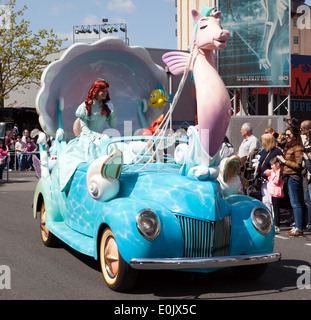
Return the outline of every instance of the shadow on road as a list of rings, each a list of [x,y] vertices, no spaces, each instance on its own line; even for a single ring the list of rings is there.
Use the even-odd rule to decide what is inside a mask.
[[[229,267],[212,273],[198,273],[178,271],[139,271],[139,276],[135,286],[128,294],[138,295],[151,294],[162,299],[195,299],[202,300],[215,299],[219,300],[224,299],[269,299],[269,295],[280,293],[284,293],[295,290],[299,290],[296,283],[299,276],[296,271],[299,266],[304,265],[311,267],[308,262],[300,260],[281,260],[269,265],[265,273],[261,278],[251,281],[242,280],[236,277]],[[64,244],[61,244],[63,248],[91,268],[101,273],[100,263],[91,257],[81,254]],[[104,280],[100,276],[99,278],[104,284]]]
[[[241,280],[234,275],[230,268],[224,269],[211,273],[195,273],[158,271],[151,274],[148,272],[141,274],[141,277],[132,293],[151,293],[162,298],[182,298],[186,297],[189,299],[208,299],[203,295],[208,294],[210,299],[235,299],[244,298],[263,299],[263,295],[267,300],[270,293],[272,294],[294,290],[298,290],[296,283],[299,275],[296,272],[296,268],[301,265],[305,265],[310,266],[308,262],[299,260],[281,260],[279,262],[269,265],[265,273],[261,278],[251,281]]]

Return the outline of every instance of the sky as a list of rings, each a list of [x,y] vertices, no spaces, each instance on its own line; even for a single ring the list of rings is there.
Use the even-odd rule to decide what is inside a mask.
[[[16,8],[21,8],[25,3],[27,7],[23,17],[30,22],[30,27],[33,32],[37,32],[40,28],[49,30],[52,29],[61,39],[68,38],[69,40],[63,43],[62,47],[69,47],[73,42],[73,26],[103,24],[102,19],[107,18],[109,23],[127,23],[127,35],[130,46],[142,46],[148,48],[177,49],[177,38],[174,33],[177,26],[175,19],[176,9],[174,0],[54,0],[50,1],[46,0],[16,0]],[[120,32],[113,34],[124,38],[124,33]],[[76,41],[81,36],[75,36]]]
[[[102,24],[102,18],[108,19],[109,23],[127,23],[127,35],[130,46],[142,46],[148,48],[173,49],[177,49],[177,38],[174,33],[177,26],[175,19],[176,11],[175,0],[54,0],[50,1],[46,0],[16,0],[17,8],[26,4],[28,8],[25,12],[24,18],[30,21],[30,27],[36,33],[40,28],[49,30],[51,29],[62,39],[68,38],[68,41],[64,42],[62,47],[67,47],[73,44],[73,37],[78,41],[81,36],[73,36],[73,28],[75,26]],[[124,33],[120,32],[113,34],[124,38]],[[306,4],[311,5],[311,0],[306,0]]]

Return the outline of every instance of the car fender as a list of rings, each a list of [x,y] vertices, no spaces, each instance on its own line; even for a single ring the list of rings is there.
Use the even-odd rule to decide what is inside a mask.
[[[252,222],[251,217],[251,213],[254,208],[259,206],[263,207],[269,211],[264,204],[256,199],[242,195],[237,195],[226,198],[231,206],[231,244],[230,255],[236,255],[256,253],[272,252],[274,245],[274,238],[275,234],[274,227],[271,229],[270,233],[264,236],[257,231]]]
[[[60,212],[56,194],[58,194],[57,192],[53,192],[52,188],[53,188],[52,180],[51,180],[50,176],[46,178],[42,178],[39,180],[35,190],[33,202],[33,215],[35,220],[37,217],[37,213],[40,212],[41,206],[44,201],[45,206],[46,216],[46,223],[47,227],[53,221],[59,221],[63,220]],[[54,198],[53,196],[54,193]]]
[[[101,233],[107,225],[112,230],[120,253],[123,259],[128,263],[134,258],[159,257],[163,257],[163,251],[167,257],[180,257],[183,252],[183,235],[179,224],[174,214],[156,202],[150,201],[146,201],[130,198],[117,198],[104,205],[104,214],[99,214],[94,230],[95,248],[95,259],[98,259],[97,255],[99,248]],[[154,240],[150,241],[144,238],[137,229],[136,222],[136,216],[142,209],[150,209],[156,213],[160,222],[160,231],[158,235]]]

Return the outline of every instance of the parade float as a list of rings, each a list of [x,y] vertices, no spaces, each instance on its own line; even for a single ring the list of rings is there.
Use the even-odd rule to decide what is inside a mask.
[[[213,58],[213,50],[224,49],[230,33],[220,27],[220,11],[206,10],[203,15],[193,10],[195,25],[190,53],[169,52],[163,56],[163,60],[173,74],[183,74],[180,86],[173,99],[164,92],[153,92],[165,88],[166,74],[164,69],[153,62],[147,50],[141,47],[129,47],[120,39],[107,37],[92,44],[75,44],[68,49],[59,60],[50,64],[42,75],[42,86],[37,98],[37,110],[43,131],[39,136],[40,148],[40,178],[34,194],[33,209],[34,218],[39,218],[42,241],[47,246],[53,246],[62,241],[79,252],[92,257],[100,262],[104,279],[109,288],[118,291],[129,290],[134,284],[139,270],[176,270],[196,272],[210,272],[226,267],[247,278],[257,278],[264,274],[267,264],[280,260],[280,253],[274,251],[274,233],[273,218],[267,208],[258,200],[239,194],[239,176],[240,159],[236,156],[220,160],[219,150],[230,119],[230,103],[227,91],[216,70]],[[90,86],[98,78],[109,81],[109,93],[117,112],[117,124],[115,129],[105,129],[105,139],[98,139],[97,150],[100,154],[97,159],[80,163],[74,172],[66,189],[60,186],[60,170],[64,164],[61,156],[70,140],[79,138],[81,131],[77,130],[75,111],[84,99]],[[198,115],[198,126],[188,128],[186,137],[169,129],[169,122],[188,72],[193,72],[197,95]],[[45,147],[46,134],[55,138],[57,156],[52,165]],[[163,113],[165,102],[169,103],[168,112]],[[158,94],[158,105],[152,107]]]

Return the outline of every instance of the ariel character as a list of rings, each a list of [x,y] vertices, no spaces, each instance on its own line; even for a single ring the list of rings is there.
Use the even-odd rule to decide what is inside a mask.
[[[107,135],[102,133],[104,129],[104,124],[106,120],[113,129],[116,125],[116,111],[110,99],[108,88],[109,88],[108,82],[102,79],[99,79],[93,83],[84,101],[77,109],[75,114],[77,116],[80,128],[80,134],[66,145],[59,158],[60,168],[60,185],[62,190],[64,191],[70,179],[77,167],[82,162],[93,162],[96,158],[100,157],[100,151],[98,147],[101,139],[108,139]]]

